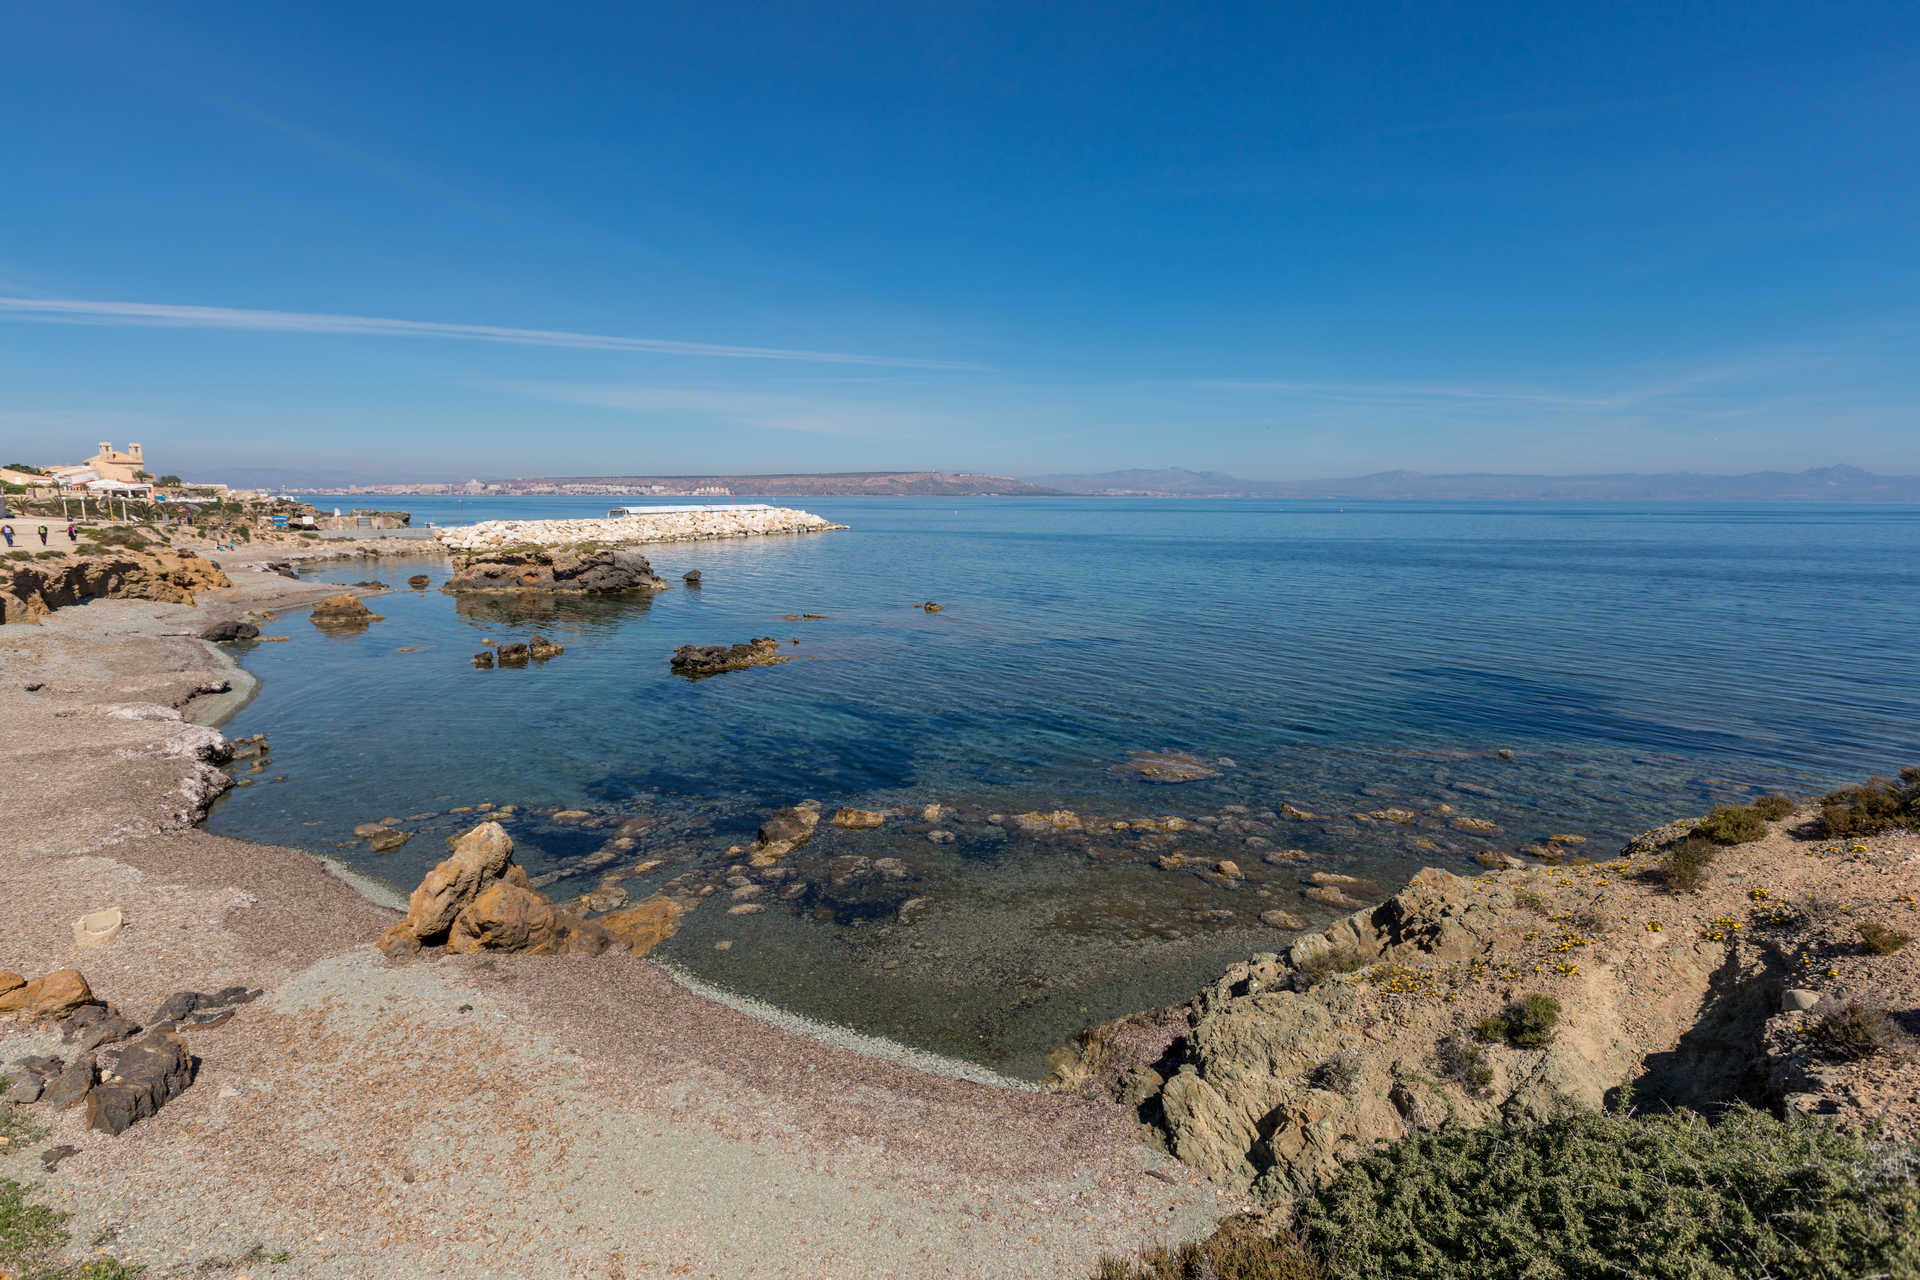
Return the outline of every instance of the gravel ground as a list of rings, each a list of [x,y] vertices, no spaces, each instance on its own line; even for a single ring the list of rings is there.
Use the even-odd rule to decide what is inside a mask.
[[[394,916],[302,852],[213,837],[191,825],[219,778],[198,756],[207,734],[194,723],[246,697],[246,680],[223,655],[188,637],[211,621],[252,609],[295,609],[335,590],[242,571],[198,608],[101,600],[0,635],[0,966],[32,975],[70,963],[137,1020],[170,991],[244,984],[270,992],[222,1027],[188,1035],[201,1072],[187,1093],[118,1139],[88,1132],[67,1112],[42,1142],[0,1154],[0,1176],[43,1180],[42,1199],[72,1212],[76,1259],[101,1248],[167,1276],[759,1277],[1085,1277],[1100,1253],[1203,1234],[1236,1203],[1137,1143],[1130,1115],[1106,1104],[961,1079],[853,1050],[708,999],[631,957],[461,957],[394,967],[369,946]],[[99,951],[75,951],[69,922],[108,904],[128,912],[126,931]],[[47,1045],[46,1033],[0,1023],[0,1063]],[[81,1151],[44,1176],[33,1152],[64,1141]]]

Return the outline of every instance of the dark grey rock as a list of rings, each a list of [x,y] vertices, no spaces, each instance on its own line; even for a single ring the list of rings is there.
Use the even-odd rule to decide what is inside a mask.
[[[79,1148],[63,1144],[48,1149],[41,1154],[41,1162],[44,1169],[49,1172],[55,1171],[61,1162],[74,1155],[79,1154]]]
[[[259,628],[251,623],[239,620],[231,620],[211,625],[200,633],[201,639],[217,643],[231,643],[256,639],[260,633]]]
[[[24,1105],[28,1105],[38,1101],[46,1089],[46,1078],[28,1071],[12,1081],[4,1092],[0,1094],[0,1102]]]
[[[66,1064],[62,1058],[55,1056],[28,1055],[16,1060],[15,1065],[28,1072],[43,1076],[57,1075]]]
[[[76,1060],[50,1081],[43,1092],[41,1100],[56,1110],[63,1110],[77,1103],[87,1096],[95,1081],[96,1069],[93,1057],[89,1054]]]
[[[196,1067],[184,1041],[175,1033],[155,1031],[121,1051],[103,1080],[87,1094],[87,1122],[90,1128],[118,1135],[140,1120],[148,1117],[191,1085]]]

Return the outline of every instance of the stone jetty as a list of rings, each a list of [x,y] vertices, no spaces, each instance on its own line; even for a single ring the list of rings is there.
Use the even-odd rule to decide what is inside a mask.
[[[470,553],[522,547],[556,547],[592,544],[607,546],[690,541],[747,536],[823,532],[848,528],[804,511],[760,505],[682,509],[618,517],[524,521],[486,521],[471,525],[435,529],[434,535],[449,551]]]

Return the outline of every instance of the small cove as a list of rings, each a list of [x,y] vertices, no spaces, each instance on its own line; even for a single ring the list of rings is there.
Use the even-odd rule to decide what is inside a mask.
[[[643,548],[675,588],[650,599],[532,599],[395,591],[369,602],[386,619],[355,635],[326,634],[292,614],[267,629],[292,638],[240,656],[262,686],[226,731],[270,735],[272,762],[209,817],[216,832],[311,848],[405,889],[484,804],[511,805],[521,861],[561,900],[652,860],[622,881],[636,897],[678,876],[704,876],[724,886],[661,952],[703,980],[814,1017],[1033,1078],[1049,1050],[1086,1022],[1185,997],[1227,962],[1285,939],[1258,916],[1277,907],[1320,923],[1340,911],[1301,897],[1312,872],[1355,875],[1389,887],[1422,864],[1474,871],[1476,854],[1578,833],[1603,850],[1648,824],[1767,789],[1811,791],[1920,757],[1920,681],[1911,662],[1920,519],[1907,508],[1347,504],[1093,500],[815,500],[788,502],[852,526],[851,532]],[[727,854],[774,808],[811,798],[827,807],[946,806],[938,820],[898,817],[876,832],[830,829],[788,861],[803,893],[728,915]],[[787,664],[690,683],[667,672],[672,648],[768,635],[800,640]],[[585,514],[606,502],[523,499],[502,503],[403,502],[422,520]],[[536,631],[568,646],[561,658],[521,670],[475,671],[466,660],[485,640],[523,640]],[[1115,771],[1135,751],[1187,751],[1215,775],[1172,786]],[[1080,814],[1093,834],[1028,839],[991,816],[1064,809]],[[322,564],[310,577],[393,582],[443,566],[395,560]],[[416,835],[397,852],[376,856],[350,836],[354,824],[390,816]],[[625,823],[634,842],[611,863],[595,861]],[[1171,837],[1137,824],[1170,815],[1192,824]],[[1231,883],[1207,872],[1222,857],[1247,873]],[[1494,823],[1498,832],[1462,831],[1452,815]],[[1414,822],[1352,817],[1404,808]],[[1309,856],[1277,865],[1264,856],[1291,848]],[[1282,803],[1323,817],[1281,818]]]

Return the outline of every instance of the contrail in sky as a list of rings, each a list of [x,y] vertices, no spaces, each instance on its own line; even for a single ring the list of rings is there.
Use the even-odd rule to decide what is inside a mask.
[[[669,355],[976,371],[980,366],[964,363],[831,352],[726,345],[562,331],[344,315],[150,303],[0,296],[0,315],[57,323],[118,324],[245,331],[454,339],[515,345]]]

